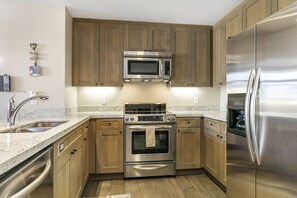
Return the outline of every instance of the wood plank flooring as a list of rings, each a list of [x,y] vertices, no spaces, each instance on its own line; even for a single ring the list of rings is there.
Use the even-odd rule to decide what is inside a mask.
[[[226,198],[226,194],[218,187],[205,175],[201,173],[201,175],[178,176],[174,177],[155,178],[139,179],[118,180],[98,181],[91,181],[89,180],[83,192],[82,197],[87,198],[103,198],[109,195],[124,194],[130,194],[132,198]]]

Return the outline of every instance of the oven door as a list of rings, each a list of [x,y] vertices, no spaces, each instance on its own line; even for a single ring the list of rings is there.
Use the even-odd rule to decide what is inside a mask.
[[[133,162],[154,161],[158,161],[175,160],[175,145],[176,127],[174,123],[169,125],[155,125],[155,147],[146,147],[146,138],[145,134],[147,125],[126,125],[125,132],[125,162]]]

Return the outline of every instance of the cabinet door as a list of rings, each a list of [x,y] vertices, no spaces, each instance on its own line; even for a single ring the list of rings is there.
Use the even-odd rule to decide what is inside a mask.
[[[100,24],[100,85],[109,86],[123,86],[123,73],[122,71],[123,65],[123,24]]]
[[[219,141],[218,140],[219,157],[219,161],[218,159],[219,165],[219,179],[222,184],[226,186],[227,181],[226,168],[226,137],[225,135],[221,135]]]
[[[96,166],[96,172],[99,173],[112,173],[123,172],[123,139],[122,130],[118,129],[120,130],[97,130],[96,137],[96,148],[97,154],[96,161],[97,159]]]
[[[55,185],[55,197],[59,197],[68,198],[70,197],[70,191],[69,170],[70,170],[69,163],[69,159],[62,168],[57,172],[56,177],[58,179],[54,180],[57,182],[53,185]]]
[[[296,1],[297,0],[272,0],[272,11],[273,13],[283,9],[284,8]]]
[[[210,39],[211,35],[210,34],[210,30],[208,29],[195,28],[191,28],[190,33],[190,39],[191,43],[190,50],[190,72],[191,76],[190,77],[192,86],[201,86],[205,87],[207,86],[211,86],[211,75],[210,70],[211,72],[210,64],[211,52],[210,43],[211,45]]]
[[[172,27],[171,30],[171,50],[174,55],[173,58],[173,65],[172,74],[171,85],[174,86],[187,86],[189,85],[189,81],[190,55],[190,45],[189,41],[190,41],[189,29],[186,27]]]
[[[200,151],[201,153],[200,147],[201,143],[200,128],[178,128],[177,131],[177,149],[176,147],[177,153],[177,157],[176,161],[177,165],[177,169],[187,169],[200,168],[201,166],[201,156]]]
[[[99,53],[98,48],[98,26],[96,23],[74,22],[73,25],[73,86],[93,86],[97,85],[99,73],[98,72],[98,57]]]
[[[89,155],[88,150],[89,152],[88,145],[89,145],[88,142],[89,141],[88,134],[88,125],[84,125],[83,128],[83,134],[82,151],[82,174],[83,184],[85,184],[87,182],[89,169],[88,170],[89,165],[89,161],[88,156]]]
[[[219,23],[215,25],[213,31],[213,85],[214,87],[218,87],[225,84],[226,82],[226,72],[225,59],[223,56],[223,50],[225,39],[223,32],[223,24],[221,23]]]
[[[143,51],[148,49],[147,42],[147,26],[145,25],[125,25],[124,28],[124,48],[125,50],[138,51]]]
[[[271,0],[249,0],[242,6],[243,22],[243,28],[244,30],[255,24],[271,14],[272,13],[271,6]]]
[[[206,132],[204,138],[204,149],[205,160],[204,158],[205,165],[205,169],[215,177],[217,178],[218,176],[219,167],[218,166],[218,157],[219,153],[218,140],[216,136]],[[205,131],[211,131],[209,130],[205,129],[207,130]],[[215,134],[217,134],[216,132]]]
[[[79,197],[82,190],[82,160],[81,156],[82,156],[81,152],[82,152],[81,146],[75,148],[72,155],[71,153],[69,169],[70,194],[70,196],[71,198],[75,198]]]
[[[162,25],[163,26],[148,26],[148,49],[152,51],[163,52],[170,52],[170,28],[171,27]]]

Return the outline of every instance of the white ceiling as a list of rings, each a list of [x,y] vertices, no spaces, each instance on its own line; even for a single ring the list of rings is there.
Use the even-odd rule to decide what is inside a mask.
[[[215,23],[243,1],[243,0],[5,0],[7,1],[31,2],[54,5],[65,5],[73,17],[102,19],[123,20],[135,21],[158,22],[188,24],[214,25]]]

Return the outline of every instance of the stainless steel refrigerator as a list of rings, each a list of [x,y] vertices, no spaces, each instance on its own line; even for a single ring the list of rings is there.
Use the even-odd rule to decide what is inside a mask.
[[[288,198],[297,197],[297,2],[284,10],[275,14],[236,36],[229,39],[227,47],[227,83],[228,107],[227,124],[228,128],[227,141],[227,198],[254,198]]]

